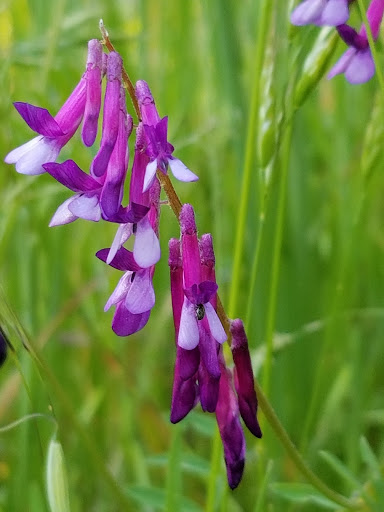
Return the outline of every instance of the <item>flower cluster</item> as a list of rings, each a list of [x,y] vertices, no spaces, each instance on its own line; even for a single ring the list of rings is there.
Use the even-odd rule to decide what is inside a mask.
[[[204,411],[215,412],[223,444],[229,486],[234,489],[239,483],[243,474],[245,455],[245,441],[239,418],[239,412],[250,431],[257,437],[261,437],[261,431],[256,417],[257,407],[257,400],[254,388],[254,381],[247,340],[241,319],[231,322],[232,350],[235,367],[234,372],[236,393],[233,387],[232,373],[226,366],[222,351],[222,343],[227,339],[227,335],[216,313],[217,303],[217,286],[215,276],[215,259],[211,234],[206,234],[198,239],[193,209],[191,205],[185,203],[180,214],[181,240],[171,239],[169,245],[169,259],[172,301],[176,338],[177,353],[175,366],[171,413],[171,420],[174,424],[184,418],[199,400]]]
[[[375,72],[375,66],[369,44],[366,27],[363,25],[359,32],[350,26],[346,24],[349,17],[349,6],[354,0],[305,0],[294,9],[291,15],[291,22],[296,25],[303,25],[310,24],[335,26],[341,38],[349,47],[339,60],[330,71],[328,75],[329,79],[338,74],[344,73],[347,80],[352,84],[358,84],[363,83],[371,79]],[[370,4],[367,11],[367,17],[372,35],[375,41],[378,37],[379,33],[384,11],[384,0],[371,0]]]
[[[160,118],[148,84],[141,80],[136,83],[133,97],[139,116],[137,127],[127,112],[122,60],[117,52],[104,53],[102,44],[97,39],[89,42],[86,70],[76,87],[55,117],[43,108],[20,102],[15,103],[15,107],[28,126],[39,135],[11,152],[4,158],[7,163],[13,163],[19,173],[33,175],[47,173],[73,193],[55,212],[49,226],[68,224],[80,218],[96,222],[102,220],[119,225],[110,247],[99,250],[96,255],[102,261],[123,273],[114,291],[105,305],[105,311],[115,305],[112,327],[117,336],[129,336],[146,326],[156,300],[152,281],[156,264],[160,258],[159,228],[161,187],[158,176],[166,175],[169,169],[175,178],[184,182],[196,181],[198,177],[173,155],[174,148],[167,138],[168,117]],[[247,340],[241,320],[232,321],[230,329],[233,339],[232,350],[235,367],[233,374],[226,366],[221,346],[228,336],[217,314],[217,286],[215,277],[212,235],[204,235],[198,240],[193,208],[185,204],[180,213],[181,240],[171,239],[170,244],[171,290],[177,346],[171,413],[171,422],[178,422],[200,401],[203,411],[215,412],[224,447],[229,486],[234,489],[241,481],[245,457],[245,442],[239,414],[253,435],[262,437],[256,416],[257,402]],[[81,137],[85,147],[93,146],[97,140],[98,124],[102,103],[103,115],[100,145],[86,173],[72,160],[56,162],[61,150],[74,135],[82,123]],[[130,174],[128,206],[122,204],[129,166],[129,138],[133,133],[135,137],[133,161]],[[123,246],[132,238],[132,251]],[[102,93],[102,78],[106,80],[104,99]]]

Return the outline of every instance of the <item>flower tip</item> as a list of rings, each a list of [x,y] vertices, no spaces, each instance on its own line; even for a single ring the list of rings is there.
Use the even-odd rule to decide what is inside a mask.
[[[185,203],[182,208],[179,217],[181,229],[182,234],[195,234],[197,231],[194,212],[192,205]]]

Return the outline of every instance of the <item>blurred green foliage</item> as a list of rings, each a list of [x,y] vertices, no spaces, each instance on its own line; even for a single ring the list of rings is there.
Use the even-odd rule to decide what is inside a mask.
[[[316,473],[334,489],[348,496],[364,483],[368,510],[382,510],[384,445],[384,376],[383,367],[384,301],[383,118],[383,95],[375,79],[361,86],[351,86],[340,76],[329,82],[320,73],[304,104],[294,113],[294,95],[288,87],[300,78],[305,59],[319,31],[316,27],[295,28],[289,26],[289,9],[285,2],[273,2],[266,53],[273,60],[273,110],[276,139],[268,132],[268,157],[273,159],[268,171],[257,162],[258,133],[248,146],[252,93],[259,83],[258,108],[272,98],[261,93],[263,76],[255,73],[259,16],[264,2],[220,0],[199,1],[103,0],[3,0],[0,4],[0,149],[1,161],[10,150],[31,138],[31,132],[12,107],[12,101],[24,101],[47,108],[54,115],[84,72],[87,40],[100,36],[97,23],[102,18],[132,80],[145,79],[149,83],[161,115],[169,115],[169,137],[178,156],[201,178],[196,184],[175,183],[182,201],[194,204],[200,233],[214,234],[219,291],[225,306],[236,288],[239,292],[233,314],[248,320],[248,336],[257,368],[263,365],[264,342],[268,337],[268,317],[273,320],[269,397],[284,425]],[[110,327],[112,312],[103,313],[104,305],[120,276],[93,256],[97,250],[110,245],[116,226],[79,221],[63,227],[48,229],[49,218],[69,194],[49,176],[19,176],[12,167],[0,162],[0,314],[15,350],[0,372],[0,426],[32,413],[54,414],[67,467],[71,511],[160,510],[297,511],[310,512],[324,509],[326,498],[308,494],[300,475],[260,415],[265,434],[261,441],[247,435],[247,463],[243,481],[235,492],[228,491],[214,419],[197,409],[177,427],[168,422],[175,348],[167,262],[167,240],[178,235],[178,225],[170,210],[164,205],[160,227],[163,256],[155,271],[156,304],[147,327],[127,340],[116,338]],[[48,512],[44,480],[47,451],[53,428],[44,418],[36,418],[0,435],[0,512]],[[236,232],[238,228],[246,148],[251,148],[252,167],[238,280],[232,279]],[[60,161],[71,157],[86,169],[96,149],[83,147],[78,136],[63,149]],[[293,130],[288,149],[283,149],[288,165],[283,209],[279,190],[285,128],[290,122]],[[250,283],[260,225],[260,211],[265,213],[255,284]],[[42,366],[24,348],[13,312],[17,315]],[[278,264],[276,309],[272,299],[274,257]],[[275,244],[279,211],[283,211],[281,244]],[[114,477],[117,490],[105,475],[106,467]],[[268,190],[268,202],[264,212],[263,194]],[[333,60],[344,50],[339,42]],[[320,457],[320,449],[332,455]]]

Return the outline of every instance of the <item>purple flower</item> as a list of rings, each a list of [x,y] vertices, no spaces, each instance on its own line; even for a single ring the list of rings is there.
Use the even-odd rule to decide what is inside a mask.
[[[328,75],[328,80],[339,74],[344,73],[347,80],[352,84],[358,84],[363,83],[371,79],[375,72],[375,66],[369,44],[365,26],[362,27],[359,33],[347,25],[340,25],[337,29],[341,37],[349,47],[339,60],[333,67]],[[368,21],[372,32],[373,38],[377,40],[384,10],[384,0],[372,0],[368,9],[367,14]]]
[[[73,136],[80,124],[85,110],[86,114],[84,136],[87,140],[88,133],[94,131],[95,118],[97,107],[97,98],[92,96],[90,87],[94,87],[98,79],[95,75],[99,76],[100,65],[102,58],[102,47],[100,42],[96,40],[90,42],[88,57],[87,69],[79,83],[54,118],[46,109],[21,102],[15,102],[14,106],[30,128],[40,135],[10,152],[5,159],[5,163],[16,164],[16,171],[23,174],[36,175],[44,173],[43,163],[55,162],[61,150]],[[94,136],[90,135],[88,141]]]
[[[160,246],[158,238],[159,205],[160,197],[160,184],[156,179],[148,191],[143,192],[143,183],[146,166],[148,162],[148,157],[143,151],[145,137],[143,130],[143,125],[140,123],[136,131],[136,137],[135,152],[130,185],[130,202],[147,207],[148,214],[141,218],[138,222],[126,224],[121,224],[118,229],[107,259],[107,264],[111,261],[119,248],[135,233],[135,239],[133,253],[135,260],[140,267],[146,268],[155,264],[160,258]]]
[[[300,26],[309,24],[337,26],[346,22],[349,17],[349,10],[348,5],[352,0],[305,0],[294,9],[291,15],[291,23]]]
[[[244,435],[239,418],[239,412],[236,395],[233,389],[231,372],[225,366],[223,358],[221,358],[221,374],[219,390],[219,396],[216,409],[216,417],[224,449],[224,457],[226,465],[228,482],[231,489],[235,489],[239,484],[243,474],[245,462],[245,440]]]
[[[84,119],[82,129],[82,141],[87,147],[92,146],[97,136],[98,122],[101,104],[101,96],[102,90],[101,83],[103,67],[103,56],[102,47],[101,43],[96,38],[88,42],[88,53],[86,77],[86,103],[84,113]]]
[[[238,398],[240,413],[246,425],[252,434],[259,438],[263,436],[257,419],[257,410],[258,404],[256,394],[254,387],[254,379],[250,356],[248,348],[248,342],[244,328],[243,323],[239,318],[231,322],[230,328],[232,336],[232,342],[231,346],[232,354],[235,366],[234,373],[235,386]]]
[[[150,315],[151,310],[155,303],[155,296],[152,281],[154,270],[154,266],[149,268],[143,269],[136,264],[132,253],[124,248],[120,248],[117,252],[110,265],[115,268],[125,272],[106,304],[104,310],[107,311],[112,305],[116,305],[116,309],[114,315],[112,323],[112,328],[118,336],[127,336],[132,334],[143,328],[146,324]],[[105,263],[110,249],[102,249],[95,255]]]
[[[136,92],[142,116],[145,132],[147,139],[147,155],[151,158],[147,166],[143,186],[144,193],[151,185],[155,177],[157,168],[165,175],[169,166],[175,178],[181,181],[189,182],[198,180],[198,177],[193,173],[178,159],[172,156],[174,148],[167,140],[167,128],[168,118],[166,117],[160,120],[155,105],[150,89],[145,81],[138,81],[136,85]]]
[[[106,90],[104,100],[102,135],[100,148],[91,165],[91,173],[97,177],[101,177],[105,173],[116,142],[119,130],[119,112],[122,104],[121,99],[122,60],[121,56],[116,52],[111,52],[108,56],[106,73],[107,81]],[[124,92],[125,99],[125,89]]]

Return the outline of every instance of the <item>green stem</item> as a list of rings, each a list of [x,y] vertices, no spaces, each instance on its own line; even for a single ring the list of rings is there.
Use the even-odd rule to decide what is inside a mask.
[[[240,196],[240,201],[236,231],[234,259],[232,274],[232,283],[231,292],[229,300],[229,316],[234,318],[240,293],[241,271],[243,267],[242,263],[243,251],[245,239],[246,222],[251,184],[252,173],[255,167],[253,158],[256,135],[256,122],[259,105],[259,92],[260,86],[259,81],[264,59],[264,53],[272,11],[268,1],[265,0],[260,3],[260,8],[257,32],[258,34],[255,50],[255,70],[253,82],[254,86],[252,92],[250,113],[248,123],[242,186]]]
[[[334,491],[330,488],[312,472],[291,440],[288,434],[279,420],[274,410],[259,385],[255,380],[255,388],[257,395],[260,408],[263,412],[269,424],[274,431],[277,437],[298,469],[307,480],[311,484],[320,492],[325,496],[334,502],[348,509],[358,509],[362,507],[363,501],[359,498],[352,500],[345,497]]]
[[[273,258],[272,262],[270,295],[269,300],[267,316],[266,337],[266,355],[263,367],[263,387],[267,396],[270,388],[273,348],[273,336],[275,324],[277,298],[281,253],[281,247],[283,232],[286,198],[286,190],[289,162],[292,133],[292,123],[287,124],[283,140],[281,162],[281,172],[279,176],[278,205],[277,217],[273,251]]]
[[[210,473],[208,481],[207,496],[205,510],[204,508],[205,512],[215,512],[216,508],[217,498],[217,479],[220,472],[220,464],[222,451],[220,434],[217,428],[213,440],[212,451],[210,469]]]

